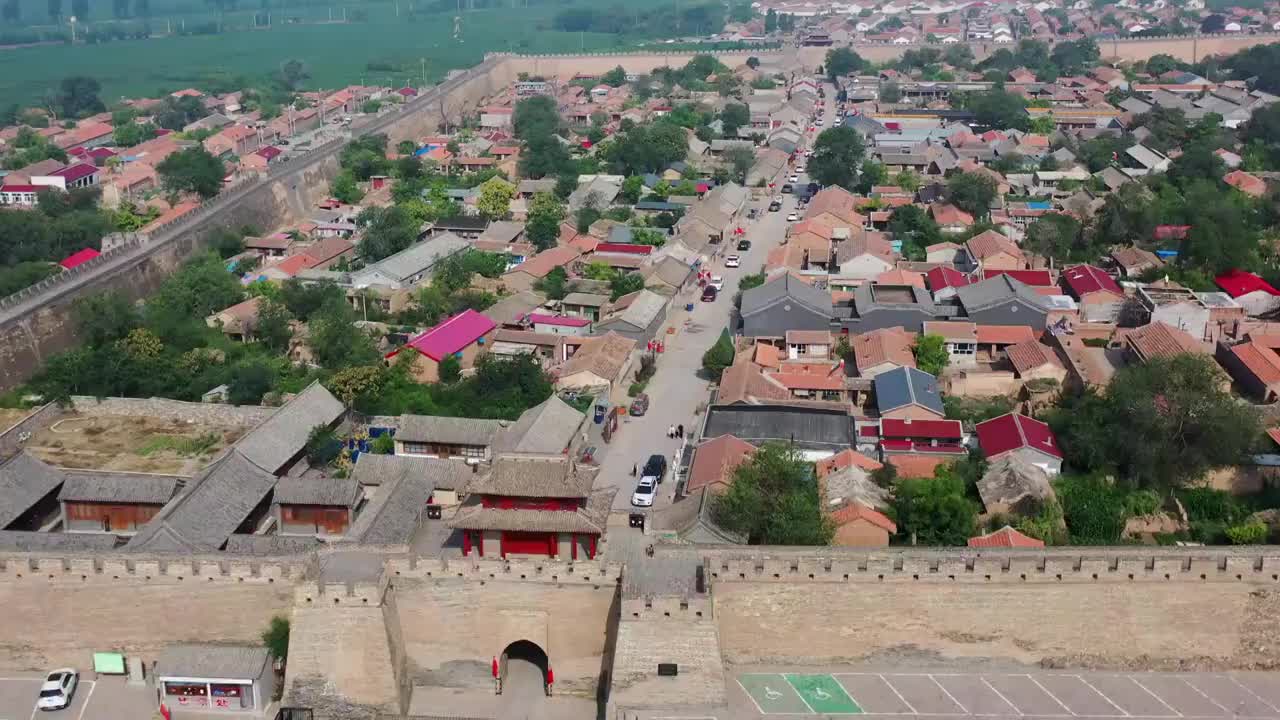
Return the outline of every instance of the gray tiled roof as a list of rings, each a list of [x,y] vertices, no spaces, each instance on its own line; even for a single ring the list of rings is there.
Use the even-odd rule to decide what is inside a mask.
[[[509,423],[497,420],[416,415],[401,415],[396,440],[408,442],[434,442],[446,444],[489,445]]]
[[[1017,298],[1036,308],[1047,311],[1048,305],[1044,297],[1029,286],[1005,274],[963,287],[957,288],[957,297],[967,312],[984,309]]]
[[[573,292],[568,294],[563,298],[562,302],[567,305],[572,305],[592,307],[602,307],[608,303],[610,299],[608,295],[582,292]]]
[[[59,469],[47,464],[23,450],[0,466],[0,529],[4,529],[41,500],[56,490],[65,481],[64,473]]]
[[[360,484],[354,479],[325,477],[321,478],[285,477],[277,483],[273,496],[273,502],[277,504],[300,505],[313,505],[355,507],[361,493]]]
[[[555,394],[545,401],[526,411],[494,441],[493,452],[560,455],[569,446],[585,419],[585,415],[563,401]]]
[[[577,466],[562,455],[550,456],[528,455],[504,455],[495,459],[488,471],[482,471],[469,482],[466,489],[468,494],[484,494],[523,497],[566,498],[584,498],[590,494],[596,472]]]
[[[384,483],[359,514],[347,534],[347,538],[361,544],[372,545],[401,545],[409,542],[416,531],[427,502],[434,489],[434,484],[430,479],[417,476],[400,476]]]
[[[418,242],[406,249],[369,266],[353,275],[353,281],[358,284],[364,282],[363,278],[372,277],[375,272],[399,282],[430,269],[441,260],[470,247],[470,242],[450,232],[446,232],[422,242]]]
[[[940,416],[945,412],[935,377],[916,368],[900,367],[874,376],[874,385],[878,409],[882,414],[891,410],[915,404],[932,410]]]
[[[852,420],[845,411],[765,405],[755,406],[734,405],[730,406],[715,406],[709,411],[704,436],[713,437],[730,434],[758,446],[767,441],[792,442],[800,449],[846,449],[855,442]]]
[[[161,510],[126,546],[128,550],[159,552],[194,552],[218,550],[270,492],[276,482],[276,477],[250,460],[234,445],[178,496]]]
[[[530,312],[542,305],[546,300],[542,294],[527,290],[504,297],[482,313],[499,325],[514,324]]]
[[[667,298],[648,289],[639,292],[628,307],[620,315],[607,318],[607,321],[619,320],[642,331],[648,328],[660,315],[668,302]]]
[[[155,677],[205,678],[210,679],[256,679],[265,671],[269,657],[265,647],[201,644],[168,645],[161,653],[154,672]]]
[[[319,425],[329,426],[341,417],[345,411],[342,403],[317,382],[313,383],[237,442],[236,446],[250,461],[272,473],[276,473],[303,450],[313,428]]]
[[[226,553],[246,555],[268,556],[305,554],[315,550],[322,544],[317,537],[233,534],[228,540],[226,546]]]
[[[464,460],[362,453],[353,468],[352,477],[362,485],[373,486],[388,484],[403,478],[425,478],[435,488],[461,490],[472,477],[475,469]]]
[[[784,274],[764,284],[746,291],[742,293],[741,312],[743,316],[749,315],[782,301],[793,301],[805,306],[816,312],[830,316],[832,312],[831,297],[829,293],[802,281],[789,273]]]
[[[117,536],[107,533],[76,533],[13,531],[0,531],[0,551],[31,552],[56,551],[111,551],[117,543]]]
[[[178,477],[135,473],[69,471],[58,497],[59,501],[104,502],[163,505],[172,499],[180,484]]]

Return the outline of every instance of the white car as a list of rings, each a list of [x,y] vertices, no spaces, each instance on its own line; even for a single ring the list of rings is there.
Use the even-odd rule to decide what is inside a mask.
[[[794,174],[790,176],[789,181],[791,183],[799,183],[799,176]]]
[[[793,212],[793,213],[788,214],[787,219],[786,217],[787,222],[795,222],[799,220],[798,214]]]
[[[814,152],[812,148],[811,148],[804,150],[804,154],[807,158],[812,156]]]
[[[727,268],[736,268],[740,267],[740,260],[739,256],[735,255],[730,255],[726,257],[725,266]]]
[[[41,687],[36,707],[40,710],[56,710],[65,708],[70,704],[78,685],[78,672],[70,668],[63,668],[49,673]]]
[[[797,174],[805,172],[805,167],[802,163],[801,165],[796,165],[795,170]]]
[[[656,492],[656,478],[652,477],[643,477],[640,480],[632,496],[632,505],[639,507],[649,507],[653,505]]]
[[[719,292],[723,290],[724,282],[723,276],[717,275],[713,275],[709,281],[709,285],[715,288],[716,291]]]

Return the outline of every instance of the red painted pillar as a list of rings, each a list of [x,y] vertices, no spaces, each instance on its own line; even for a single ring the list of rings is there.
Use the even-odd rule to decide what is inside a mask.
[[[571,534],[571,560],[577,560],[577,555],[578,539],[577,534]]]
[[[588,554],[588,559],[594,559],[597,549],[597,543],[599,536],[597,535],[592,535],[591,538]]]
[[[500,556],[503,560],[506,558],[505,539],[505,531],[500,532]]]
[[[472,531],[476,533],[476,539],[475,541],[478,548],[478,553],[480,557],[484,557],[484,530],[479,530],[477,531]]]
[[[558,548],[558,533],[549,533],[548,542],[549,557],[554,558],[557,556]]]
[[[464,530],[463,535],[463,552],[464,556],[468,556],[471,550],[471,531],[467,530]]]

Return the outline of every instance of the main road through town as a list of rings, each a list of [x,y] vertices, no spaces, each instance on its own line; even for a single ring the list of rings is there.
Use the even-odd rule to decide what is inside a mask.
[[[705,266],[713,275],[723,276],[724,287],[714,302],[701,302],[701,290],[695,284],[674,298],[667,322],[657,338],[666,345],[663,352],[657,356],[657,372],[645,388],[651,403],[644,417],[625,417],[606,452],[595,488],[617,487],[613,506],[615,518],[606,551],[612,557],[625,556],[645,543],[637,531],[626,531],[623,516],[634,509],[630,502],[638,478],[632,475],[633,467],[642,467],[649,456],[659,453],[667,457],[670,468],[652,507],[641,511],[650,513],[670,506],[674,499],[676,460],[684,442],[693,442],[703,419],[700,413],[710,398],[711,382],[701,374],[702,357],[726,328],[732,332],[735,319],[734,299],[741,277],[761,271],[769,251],[784,242],[790,213],[797,212],[797,202],[793,194],[780,194],[783,204],[780,211],[768,212],[769,196],[749,199],[747,208],[757,208],[758,218],[750,220],[745,210],[740,224],[752,246],[746,251],[737,251],[738,237],[727,239]],[[668,429],[675,424],[685,426],[685,440],[668,438]],[[739,268],[725,267],[725,259],[732,254],[740,258]],[[774,179],[777,189],[788,181],[789,169]],[[799,183],[808,183],[808,178],[801,174]],[[675,327],[675,333],[668,334],[666,328]],[[692,313],[684,308],[692,302]]]

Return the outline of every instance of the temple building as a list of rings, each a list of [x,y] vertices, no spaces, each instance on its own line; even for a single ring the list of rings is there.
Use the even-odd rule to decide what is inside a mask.
[[[592,486],[598,468],[577,465],[563,455],[505,454],[497,457],[488,472],[476,475],[466,488],[466,498],[448,525],[463,531],[463,554],[469,556],[474,550],[480,557],[543,556],[570,560],[594,558],[603,533],[616,489],[593,491]]]

